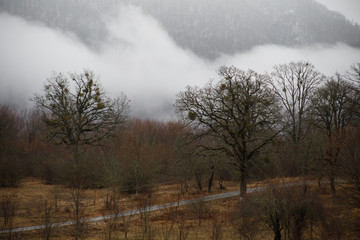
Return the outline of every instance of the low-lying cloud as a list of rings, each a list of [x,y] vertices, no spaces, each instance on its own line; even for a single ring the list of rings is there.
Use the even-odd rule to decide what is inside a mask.
[[[158,120],[171,118],[173,113],[172,105],[178,92],[184,90],[186,85],[203,85],[210,79],[216,79],[216,69],[221,65],[233,65],[245,70],[252,69],[262,73],[271,70],[274,65],[301,60],[309,60],[323,73],[329,75],[347,70],[352,63],[359,61],[360,50],[341,44],[333,46],[326,46],[318,45],[294,49],[280,46],[268,45],[257,47],[248,52],[235,54],[231,56],[223,56],[212,62],[201,58],[189,51],[178,46],[169,36],[159,23],[151,17],[144,14],[139,8],[131,7],[126,8],[122,7],[117,18],[109,20],[107,26],[110,32],[110,37],[103,40],[100,52],[91,50],[72,34],[55,29],[51,29],[39,23],[26,21],[20,18],[6,14],[0,14],[0,28],[2,32],[0,36],[0,101],[22,107],[28,107],[32,104],[27,100],[36,92],[41,92],[43,84],[53,71],[60,72],[81,72],[85,69],[90,69],[100,76],[100,80],[110,96],[115,97],[123,92],[129,97],[132,103],[132,115],[137,117],[157,119]]]
[[[322,45],[320,44],[297,48],[293,48],[276,45],[263,45],[254,48],[250,51],[232,56],[224,56],[217,60],[217,62],[222,62],[226,65],[234,65],[240,68],[246,69],[250,68],[261,73],[272,71],[273,65],[288,63],[292,61],[308,61],[314,64],[319,71],[328,76],[334,75],[336,72],[343,73],[348,70],[351,64],[360,61],[360,49],[354,48],[344,44],[339,43],[335,45]]]

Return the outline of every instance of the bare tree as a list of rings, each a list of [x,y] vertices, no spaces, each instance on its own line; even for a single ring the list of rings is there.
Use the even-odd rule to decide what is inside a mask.
[[[159,151],[159,136],[158,132],[161,127],[155,122],[148,120],[132,119],[125,130],[121,132],[121,136],[118,148],[118,153],[121,159],[123,172],[122,181],[124,190],[130,193],[133,192],[137,194],[141,192],[149,192],[151,189],[153,181],[161,166],[160,160],[161,156]]]
[[[103,215],[105,226],[106,224],[105,235],[105,239],[111,240],[116,238],[113,237],[113,233],[116,231],[119,226],[118,222],[121,212],[122,209],[119,206],[120,203],[115,199],[114,200],[114,205],[112,205],[109,212],[105,211],[103,211]]]
[[[25,133],[28,151],[29,151],[33,150],[36,140],[41,133],[42,129],[42,124],[39,112],[35,109],[31,109],[30,111],[25,111],[23,116],[24,120],[25,128]]]
[[[188,86],[186,91],[180,93],[176,101],[176,106],[177,110],[188,125],[192,126],[195,132],[195,138],[201,138],[209,135],[221,143],[217,146],[201,145],[197,147],[203,150],[208,150],[222,152],[226,153],[230,158],[240,173],[241,185],[240,190],[243,197],[246,193],[246,183],[249,166],[261,149],[270,142],[279,132],[279,110],[275,96],[266,85],[264,77],[250,70],[245,72],[234,67],[227,67],[223,66],[218,71],[219,75],[222,79],[216,84],[210,83],[202,88]]]
[[[0,205],[0,215],[3,219],[3,226],[7,226],[11,225],[12,221],[15,216],[16,210],[17,205],[16,196],[12,196],[8,195],[9,196],[5,196],[4,199],[1,200]]]
[[[356,107],[355,111],[354,111],[358,123],[360,120],[360,62],[357,63],[352,65],[351,65],[349,70],[346,75],[346,79],[351,83],[354,89],[354,92],[355,94],[352,100]]]
[[[53,233],[53,219],[55,214],[55,210],[52,205],[47,202],[49,201],[44,201],[40,209],[42,216],[41,215],[42,224],[44,227],[39,229],[38,231],[41,238],[42,239],[47,240],[51,239],[51,237]]]
[[[321,80],[325,77],[319,73],[311,63],[299,61],[301,62],[292,62],[288,64],[278,65],[274,67],[274,71],[269,75],[267,76],[267,80],[282,104],[287,120],[286,124],[289,128],[289,134],[294,143],[298,142],[303,138],[306,133],[304,126],[304,121],[309,111],[310,103],[310,99],[317,86],[319,85]]]
[[[98,183],[101,186],[106,187],[106,192],[105,207],[108,209],[110,206],[109,198],[110,192],[111,187],[115,187],[119,182],[121,173],[120,168],[120,160],[115,156],[111,155],[107,155],[107,156],[102,158],[102,168],[97,170],[100,172]]]
[[[260,220],[257,207],[254,200],[251,196],[246,196],[246,201],[241,201],[233,212],[230,221],[232,227],[239,236],[239,239],[250,240],[254,240],[259,233],[259,226],[261,221]]]
[[[338,162],[340,155],[341,146],[343,143],[346,131],[346,127],[350,124],[354,116],[355,103],[350,99],[353,95],[353,89],[351,85],[343,80],[341,76],[338,74],[333,78],[329,79],[325,84],[316,91],[312,100],[312,114],[316,124],[323,132],[326,137],[326,147],[322,158],[326,164],[327,168],[327,176],[329,177],[331,189],[334,196],[336,192],[335,187],[335,180],[336,172],[338,169]]]
[[[113,100],[107,97],[96,77],[91,71],[85,71],[81,74],[71,74],[67,77],[60,73],[55,73],[50,77],[45,85],[43,95],[35,94],[32,100],[40,112],[42,119],[46,124],[48,128],[47,137],[48,141],[60,144],[64,144],[72,147],[73,154],[75,162],[74,161],[75,176],[79,176],[81,161],[80,147],[84,145],[101,146],[104,140],[113,137],[113,131],[125,122],[129,108],[129,102],[125,95]],[[73,86],[69,83],[73,82]]]
[[[278,194],[281,192],[275,192],[275,189],[272,189],[272,192],[271,190],[267,192],[267,194],[259,201],[264,201],[259,204],[260,206],[261,212],[261,218],[268,227],[273,231],[274,235],[274,240],[281,240],[281,235],[283,228],[283,222],[285,215],[285,209],[284,202],[281,198],[281,194]]]
[[[360,149],[360,127],[347,127],[347,134],[344,140],[344,145],[342,149],[341,159],[340,164],[341,173],[343,177],[347,179],[353,185],[345,188],[350,194],[349,195],[354,202],[355,206],[360,208]]]
[[[161,224],[161,234],[160,232],[161,239],[165,240],[169,240],[173,238],[171,238],[174,234],[175,229],[175,224],[179,215],[179,205],[175,205],[177,206],[169,206],[165,208],[160,210],[161,212],[162,219]]]
[[[360,62],[356,63],[350,66],[350,71],[347,72],[347,77],[348,79],[356,84],[360,85]]]
[[[192,174],[195,179],[198,190],[200,193],[203,189],[203,183],[206,176],[207,180],[207,191],[211,192],[212,187],[215,174],[215,170],[219,161],[215,161],[218,159],[221,159],[221,153],[214,151],[209,151],[205,152],[197,147],[201,145],[216,148],[215,145],[217,144],[215,140],[210,137],[204,137],[200,139],[194,139],[193,133],[189,133],[184,140],[185,144],[182,144],[181,148],[182,152],[182,158],[180,161],[183,166],[181,170],[185,173],[190,170]]]
[[[293,176],[301,173],[305,176],[309,166],[309,151],[312,144],[312,138],[308,134],[311,130],[311,125],[307,123],[309,115],[310,104],[311,97],[324,76],[315,69],[314,65],[308,62],[298,61],[300,62],[291,62],[287,64],[278,65],[274,66],[274,71],[270,74],[267,75],[267,80],[281,103],[283,108],[284,124],[285,124],[284,129],[286,134],[292,140],[285,143],[287,151],[293,153],[285,157],[290,167],[288,172]]]
[[[138,198],[138,210],[137,208],[140,218],[140,223],[142,230],[141,234],[141,238],[144,239],[149,240],[154,239],[155,235],[154,236],[155,233],[153,227],[151,223],[150,214],[150,206],[152,202],[151,195],[152,194],[146,194]]]
[[[210,214],[210,216],[212,224],[211,235],[210,239],[213,240],[219,240],[223,239],[224,228],[225,228],[227,222],[225,216],[218,211],[212,211]]]
[[[85,216],[85,212],[86,208],[84,205],[83,201],[84,197],[84,193],[83,186],[82,187],[80,183],[76,188],[72,189],[71,194],[71,200],[72,216],[74,223],[72,227],[72,236],[73,236],[75,240],[85,238],[85,237],[87,233],[87,224],[83,219]]]

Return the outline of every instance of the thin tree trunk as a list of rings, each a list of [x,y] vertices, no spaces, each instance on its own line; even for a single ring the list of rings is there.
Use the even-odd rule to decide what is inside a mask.
[[[211,168],[211,172],[210,177],[208,183],[208,191],[210,194],[212,185],[214,174],[214,165],[212,165]]]
[[[330,183],[331,191],[334,198],[336,195],[335,180],[336,179],[332,176],[329,177],[330,181]]]
[[[246,174],[247,173],[243,170],[241,170],[240,175],[240,197],[243,198],[245,197],[247,189]]]
[[[202,190],[202,181],[201,176],[196,176],[196,180],[198,188],[201,193]]]
[[[281,231],[277,231],[275,234],[274,240],[281,240]]]
[[[109,187],[107,187],[106,192],[106,203],[105,203],[107,210],[109,207],[109,200],[108,202],[109,194]]]
[[[223,184],[224,179],[225,178],[221,177],[219,179],[219,186],[220,190],[226,189],[225,188]]]

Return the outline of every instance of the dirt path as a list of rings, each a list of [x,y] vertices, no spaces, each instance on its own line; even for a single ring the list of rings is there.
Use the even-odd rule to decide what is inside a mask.
[[[240,193],[240,191],[234,191],[230,192],[198,198],[185,200],[174,202],[150,206],[146,209],[148,212],[155,211],[171,207],[180,206],[189,204],[200,201],[209,201],[238,196]],[[19,232],[43,229],[47,226],[44,225],[38,225],[34,226],[24,227],[0,231],[0,233]],[[82,220],[85,222],[92,222],[101,221],[112,216],[111,214],[106,216],[101,216],[89,218]],[[53,223],[50,227],[59,227],[71,225],[75,223],[74,221],[66,221],[64,222]],[[266,185],[261,187],[255,187],[247,189],[247,193],[262,191],[266,189]],[[131,210],[129,211],[123,212],[118,215],[122,216],[126,216],[138,214],[140,210]],[[290,183],[284,183],[277,185],[280,187],[292,186],[302,184],[302,182],[292,182]],[[307,184],[311,184],[315,182],[307,182]]]

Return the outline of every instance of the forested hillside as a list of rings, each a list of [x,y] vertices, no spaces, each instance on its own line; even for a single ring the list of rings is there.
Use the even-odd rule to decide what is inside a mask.
[[[308,44],[320,43],[333,44],[340,42],[356,47],[360,47],[360,27],[350,22],[341,14],[327,10],[324,6],[312,0],[243,0],[239,1],[235,0],[224,1],[218,0],[186,0],[182,1],[170,0],[150,0],[146,1],[134,0],[127,0],[115,1],[111,0],[97,1],[85,1],[81,0],[69,1],[42,0],[38,1],[10,1],[0,0],[0,11],[20,16],[30,20],[37,21],[50,27],[57,28],[74,33],[84,42],[90,46],[98,49],[102,41],[107,41],[108,31],[105,24],[106,19],[114,17],[118,14],[118,10],[125,5],[132,5],[139,6],[143,11],[158,20],[172,38],[182,47],[191,50],[200,56],[212,59],[222,54],[232,54],[249,49],[257,45],[270,44],[276,44],[288,46],[300,46]]]

